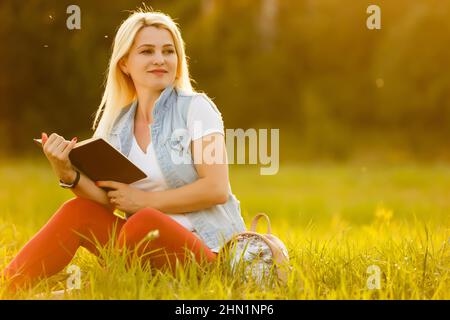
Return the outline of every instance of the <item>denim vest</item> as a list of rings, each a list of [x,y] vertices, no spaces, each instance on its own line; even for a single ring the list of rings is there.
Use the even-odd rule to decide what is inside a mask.
[[[183,133],[187,132],[187,115],[191,100],[194,96],[201,95],[206,99],[216,112],[220,113],[216,106],[204,94],[196,93],[187,93],[170,86],[165,88],[156,102],[153,111],[153,122],[151,128],[151,137],[159,166],[169,188],[178,188],[194,182],[199,178],[194,165],[190,149],[190,137]],[[246,227],[241,215],[240,202],[234,195],[229,184],[228,191],[228,202],[186,214],[199,236],[212,251],[216,252],[236,233],[245,231]],[[137,99],[129,105],[123,108],[115,121],[107,140],[124,155],[128,157],[131,149],[134,132],[134,118],[137,107]],[[172,152],[179,153],[183,161],[173,161]]]

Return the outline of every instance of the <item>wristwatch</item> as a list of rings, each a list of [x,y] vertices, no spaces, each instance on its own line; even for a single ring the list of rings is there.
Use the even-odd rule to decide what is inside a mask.
[[[76,171],[76,177],[73,183],[72,184],[68,184],[64,182],[61,180],[59,180],[59,185],[63,188],[74,188],[78,183],[80,179],[80,172],[78,170],[74,170]]]

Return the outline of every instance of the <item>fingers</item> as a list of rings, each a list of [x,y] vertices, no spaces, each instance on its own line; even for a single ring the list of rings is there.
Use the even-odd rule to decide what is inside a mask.
[[[44,151],[47,153],[53,153],[53,152],[60,143],[64,140],[63,137],[60,136],[55,133],[52,133],[48,138],[44,146]]]
[[[61,152],[65,145],[65,141],[63,137],[59,136],[54,136],[52,140],[52,134],[46,144],[46,148],[44,148],[44,151],[53,158],[59,158]]]
[[[55,146],[54,153],[61,156],[63,151],[66,146],[68,142],[63,138],[56,141],[55,142]]]
[[[66,146],[62,153],[62,157],[64,158],[68,157],[68,156],[70,152],[73,148],[77,142],[77,137],[74,137]]]
[[[54,140],[55,137],[50,136],[49,138],[46,134],[43,134],[43,147],[45,152],[47,150],[49,145],[50,145],[52,140]],[[50,137],[52,138],[50,141]],[[45,142],[44,144],[44,140],[45,138]]]
[[[114,189],[118,189],[122,184],[118,182],[114,181],[96,181],[95,184],[99,187],[105,187]]]
[[[46,140],[46,134],[43,132],[42,137],[44,146],[44,151],[49,157],[61,160],[67,159],[68,154],[78,140],[75,138],[70,141],[66,141],[63,137],[53,132]],[[66,151],[69,146],[70,149]],[[45,138],[45,144],[44,142]]]
[[[116,190],[112,191],[107,192],[107,194],[108,198],[117,198],[118,196],[118,191]]]
[[[46,145],[45,144],[48,139],[48,137],[46,133],[44,132],[42,132],[41,137],[42,142],[42,146]]]

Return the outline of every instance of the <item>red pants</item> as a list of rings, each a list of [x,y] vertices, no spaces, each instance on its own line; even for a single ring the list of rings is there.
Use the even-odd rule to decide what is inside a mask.
[[[212,252],[198,237],[171,218],[158,210],[151,208],[145,208],[138,211],[125,221],[117,217],[108,209],[97,202],[79,197],[76,197],[65,202],[47,223],[20,251],[4,270],[3,274],[10,283],[13,290],[33,282],[41,277],[46,277],[60,272],[72,259],[80,246],[84,247],[94,254],[98,255],[96,244],[106,245],[113,234],[120,249],[125,247],[133,253],[139,243],[137,254],[141,257],[145,254],[152,266],[157,268],[170,267],[173,271],[177,260],[182,263],[187,261],[186,249],[190,250],[194,255],[197,262],[204,261],[212,262],[217,254]],[[148,233],[153,230],[159,230],[159,236],[151,240],[143,240]]]

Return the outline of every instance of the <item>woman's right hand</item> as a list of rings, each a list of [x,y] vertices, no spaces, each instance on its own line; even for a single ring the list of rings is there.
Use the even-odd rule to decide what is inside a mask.
[[[58,178],[63,181],[68,183],[72,182],[75,178],[75,174],[76,174],[68,155],[76,143],[78,138],[75,137],[70,141],[65,140],[63,137],[55,133],[53,133],[48,137],[46,133],[42,133],[42,140],[43,150],[53,169]]]

